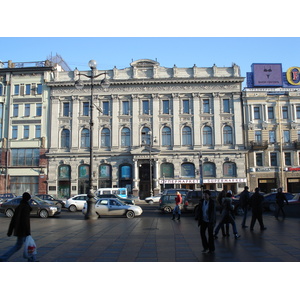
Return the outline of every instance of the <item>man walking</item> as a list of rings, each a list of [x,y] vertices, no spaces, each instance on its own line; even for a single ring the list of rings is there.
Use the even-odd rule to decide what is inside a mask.
[[[173,215],[172,220],[176,219],[175,218],[176,212],[178,215],[177,221],[178,220],[180,220],[181,214],[181,210],[180,206],[182,202],[182,197],[179,191],[177,191],[177,194],[175,200],[175,204],[176,204],[174,209],[173,211]]]
[[[260,229],[263,230],[267,229],[264,225],[262,216],[263,212],[263,203],[264,199],[262,195],[258,192],[260,192],[260,189],[256,187],[255,192],[251,197],[250,199],[250,203],[252,210],[252,217],[250,226],[250,230],[253,231],[256,220],[258,220],[258,221],[260,225]]]
[[[239,200],[241,208],[242,208],[244,213],[243,216],[242,224],[242,228],[246,228],[249,226],[246,226],[246,220],[248,211],[249,203],[249,197],[250,199],[249,192],[249,187],[247,186],[245,186],[243,191],[240,196]]]

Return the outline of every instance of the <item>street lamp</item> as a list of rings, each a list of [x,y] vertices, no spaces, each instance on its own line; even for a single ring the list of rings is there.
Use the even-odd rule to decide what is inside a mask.
[[[94,80],[100,76],[105,74],[105,78],[101,82],[101,87],[105,89],[109,87],[110,83],[106,78],[106,73],[102,73],[95,75],[95,71],[98,63],[94,60],[90,60],[88,64],[91,70],[91,75],[87,75],[79,72],[79,80],[75,81],[75,85],[76,89],[83,89],[84,85],[83,81],[81,81],[80,76],[84,76],[91,79],[91,87],[90,110],[90,119],[89,123],[90,127],[90,148],[89,152],[90,160],[89,177],[88,184],[89,188],[87,196],[88,196],[87,205],[87,211],[85,215],[85,219],[97,219],[98,217],[95,210],[95,204],[96,202],[94,197],[93,184],[93,129],[94,125],[93,118],[93,109],[94,105],[93,101],[94,95]],[[98,107],[96,108],[101,111]]]

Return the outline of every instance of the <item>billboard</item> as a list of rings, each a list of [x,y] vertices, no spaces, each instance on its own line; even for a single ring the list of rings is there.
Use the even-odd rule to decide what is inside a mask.
[[[282,65],[278,63],[272,63],[270,64],[252,64],[253,80],[253,86],[256,87],[272,87],[270,86],[276,87],[280,87],[283,85],[282,74]]]

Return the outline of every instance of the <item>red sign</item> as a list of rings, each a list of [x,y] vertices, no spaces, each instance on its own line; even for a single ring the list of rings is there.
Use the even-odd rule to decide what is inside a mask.
[[[300,171],[300,167],[294,167],[296,168],[290,167],[287,169],[290,171]]]

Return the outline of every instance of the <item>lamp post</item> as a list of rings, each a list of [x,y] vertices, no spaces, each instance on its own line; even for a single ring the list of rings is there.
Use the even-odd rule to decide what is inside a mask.
[[[101,81],[101,85],[104,89],[109,87],[110,83],[106,78],[106,73],[102,73],[95,75],[95,71],[97,66],[96,60],[90,60],[88,64],[91,70],[91,75],[87,75],[85,74],[79,73],[79,79],[75,83],[76,89],[83,89],[84,85],[83,81],[81,81],[80,76],[85,76],[91,80],[91,89],[90,108],[90,118],[89,125],[90,129],[89,142],[90,149],[89,150],[90,166],[89,170],[88,191],[87,197],[88,195],[87,206],[87,211],[85,215],[85,219],[98,219],[98,215],[96,214],[95,207],[96,202],[94,198],[93,183],[93,129],[94,125],[93,118],[93,109],[94,105],[93,101],[94,93],[94,80],[100,76],[105,74],[105,78]],[[101,110],[98,107],[96,108]]]

